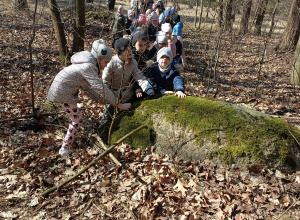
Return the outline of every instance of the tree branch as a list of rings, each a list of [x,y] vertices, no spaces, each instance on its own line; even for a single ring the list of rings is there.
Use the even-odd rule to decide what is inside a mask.
[[[132,131],[117,141],[112,145],[104,152],[98,156],[90,163],[73,176],[61,183],[47,190],[42,193],[42,196],[45,196],[54,191],[57,189],[62,188],[62,187],[75,179],[87,170],[98,162],[102,157],[106,155],[114,148],[121,143],[126,139],[143,129],[148,127],[146,126],[148,125],[143,125]]]

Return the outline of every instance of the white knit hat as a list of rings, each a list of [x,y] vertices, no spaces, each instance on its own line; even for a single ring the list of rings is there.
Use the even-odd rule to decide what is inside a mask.
[[[161,30],[166,33],[168,32],[172,32],[172,28],[170,23],[165,23],[161,25]]]
[[[156,42],[157,44],[162,43],[168,43],[168,39],[166,34],[164,32],[160,31],[158,31],[156,35]]]
[[[171,64],[173,61],[173,55],[171,49],[167,47],[164,47],[160,49],[157,53],[157,62],[159,61],[161,57],[165,55],[169,57]]]
[[[112,55],[111,49],[105,43],[103,39],[100,39],[93,42],[92,47],[91,53],[95,58],[110,59],[111,59]]]

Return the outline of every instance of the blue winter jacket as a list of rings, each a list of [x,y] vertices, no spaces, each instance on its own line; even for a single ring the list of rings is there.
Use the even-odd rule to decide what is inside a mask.
[[[175,25],[173,29],[173,33],[177,35],[175,36],[181,36],[182,38],[182,34],[183,24],[181,21],[179,22]]]
[[[180,91],[184,92],[184,83],[179,73],[172,64],[170,71],[165,74],[161,74],[157,62],[155,62],[153,67],[149,68],[147,74],[148,80],[154,89],[155,93],[163,93],[166,91],[173,91],[175,88],[175,92]]]

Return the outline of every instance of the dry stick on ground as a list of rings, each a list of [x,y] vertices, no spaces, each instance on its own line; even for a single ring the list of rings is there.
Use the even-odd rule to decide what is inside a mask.
[[[0,124],[3,123],[11,121],[15,121],[20,119],[31,118],[42,116],[46,116],[57,115],[57,113],[45,113],[43,114],[34,114],[23,116],[13,118],[0,120]],[[58,113],[62,113],[64,112],[60,112]]]
[[[100,143],[101,147],[105,150],[109,149],[108,148],[103,142],[101,138],[96,134],[91,137],[93,137]],[[109,156],[117,166],[122,166],[122,164],[116,159],[112,153],[107,154],[109,155]],[[97,146],[98,146],[96,142],[95,144]]]
[[[123,141],[141,130],[148,127],[146,126],[148,125],[143,125],[132,131],[117,141],[112,145],[104,152],[98,156],[90,163],[73,176],[61,183],[47,190],[42,193],[42,196],[45,196],[54,191],[57,189],[62,188],[62,187],[75,179],[87,170],[98,162],[102,157],[106,155],[114,148],[118,145],[122,143]]]

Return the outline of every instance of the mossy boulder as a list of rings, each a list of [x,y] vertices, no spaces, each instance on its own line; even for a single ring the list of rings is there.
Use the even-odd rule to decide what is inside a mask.
[[[159,97],[151,98],[134,104],[132,111],[123,113],[119,115],[113,127],[112,139],[112,143],[132,130],[142,125],[147,124],[149,128],[141,131],[127,140],[127,143],[136,148],[146,148],[152,145],[156,145],[156,151],[161,154],[167,154],[171,156],[177,156],[181,159],[192,161],[201,161],[205,159],[212,159],[218,164],[228,164],[246,165],[254,163],[258,163],[270,168],[279,168],[291,170],[296,169],[300,166],[300,148],[296,140],[300,140],[300,131],[296,128],[281,120],[262,113],[239,106],[216,100],[210,99],[191,97],[180,99],[171,95],[166,95]]]

